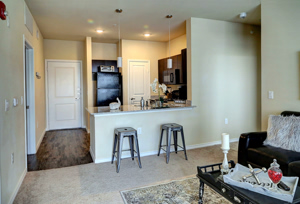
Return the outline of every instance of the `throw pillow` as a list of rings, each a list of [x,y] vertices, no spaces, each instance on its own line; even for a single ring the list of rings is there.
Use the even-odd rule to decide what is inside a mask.
[[[298,152],[300,152],[300,117],[292,116],[285,117],[280,115],[276,116],[274,115],[270,115],[269,118],[268,123],[267,138],[264,142],[264,145],[268,145]]]

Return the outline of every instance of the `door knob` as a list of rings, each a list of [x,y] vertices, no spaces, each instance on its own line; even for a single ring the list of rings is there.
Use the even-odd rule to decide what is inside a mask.
[[[75,98],[76,100],[81,98]]]
[[[131,100],[135,100],[135,98],[131,98]]]

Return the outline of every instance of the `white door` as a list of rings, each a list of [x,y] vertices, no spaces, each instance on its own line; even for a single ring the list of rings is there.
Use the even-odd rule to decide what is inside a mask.
[[[145,60],[129,60],[129,104],[139,104],[141,99],[141,97],[143,97],[145,101],[150,98],[150,62]]]
[[[48,87],[48,119],[49,129],[55,129],[76,128],[81,127],[81,90],[80,76],[81,70],[81,64],[78,62],[68,62],[48,61],[47,65]]]

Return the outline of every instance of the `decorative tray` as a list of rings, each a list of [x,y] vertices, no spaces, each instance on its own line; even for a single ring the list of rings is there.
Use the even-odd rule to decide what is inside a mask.
[[[282,177],[281,181],[283,181],[286,185],[290,187],[290,191],[286,191],[279,189],[274,191],[271,187],[273,185],[268,176],[268,174],[263,172],[257,175],[257,176],[262,184],[258,185],[254,177],[250,177],[244,182],[242,181],[242,177],[248,174],[249,174],[249,168],[246,167],[239,164],[236,164],[234,168],[230,170],[230,171],[227,175],[223,175],[223,179],[225,183],[249,190],[258,193],[271,197],[281,200],[292,202],[294,197],[298,182],[299,177]],[[254,171],[260,170],[256,168]]]

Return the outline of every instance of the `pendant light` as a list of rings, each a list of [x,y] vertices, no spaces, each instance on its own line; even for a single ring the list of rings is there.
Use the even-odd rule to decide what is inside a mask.
[[[172,15],[168,15],[165,17],[169,19],[169,59],[167,61],[167,68],[170,69],[172,68],[172,60],[170,54],[170,21],[172,17]]]
[[[117,59],[117,67],[120,68],[122,67],[122,58],[120,54],[120,14],[122,13],[122,9],[116,9],[115,12],[117,12],[119,14],[118,21],[119,21],[118,26],[119,43],[119,55]]]

